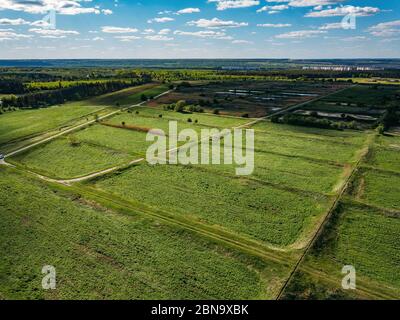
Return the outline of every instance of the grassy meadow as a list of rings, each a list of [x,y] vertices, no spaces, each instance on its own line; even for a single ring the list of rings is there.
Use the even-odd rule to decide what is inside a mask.
[[[208,241],[193,233],[138,216],[116,213],[61,189],[55,188],[37,180],[20,174],[11,169],[0,168],[0,184],[3,191],[0,195],[2,210],[0,226],[0,248],[2,255],[0,262],[0,298],[5,299],[209,299],[264,299],[273,297],[279,284],[289,271],[276,263],[262,261]],[[57,272],[57,289],[48,291],[41,290],[42,270],[43,265],[54,265]]]
[[[313,222],[327,209],[329,199],[322,195],[316,195],[298,194],[266,185],[258,182],[245,179],[235,179],[231,177],[186,166],[151,166],[145,164],[139,165],[107,178],[100,179],[94,183],[94,187],[135,203],[141,203],[161,210],[170,215],[177,215],[186,219],[217,226],[230,232],[234,232],[276,246],[287,246],[293,244],[309,226]]]
[[[147,84],[96,97],[83,101],[68,103],[63,105],[33,110],[23,110],[7,113],[0,115],[0,145],[5,144],[17,139],[27,138],[49,130],[65,127],[75,124],[79,120],[93,120],[95,114],[106,108],[113,107],[118,103],[122,106],[136,104],[141,102],[141,95],[145,93],[148,97],[155,96],[166,91],[167,87],[163,85],[151,84]]]
[[[358,204],[350,203],[340,205],[313,250],[307,257],[300,270],[286,291],[284,298],[300,299],[304,298],[333,299],[338,297],[376,299],[388,298],[392,299],[400,297],[400,277],[397,271],[400,260],[397,248],[400,239],[398,231],[400,226],[400,220],[398,216],[391,216],[377,209]],[[347,291],[342,289],[341,282],[344,276],[341,272],[343,265],[353,265],[356,270],[356,280],[357,290]]]

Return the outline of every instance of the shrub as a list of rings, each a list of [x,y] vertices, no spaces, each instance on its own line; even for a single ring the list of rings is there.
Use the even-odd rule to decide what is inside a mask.
[[[185,100],[182,100],[178,101],[175,105],[175,111],[178,112],[183,112],[186,105],[186,101]]]
[[[71,135],[68,138],[69,142],[72,147],[77,147],[81,144],[80,143],[76,137]]]

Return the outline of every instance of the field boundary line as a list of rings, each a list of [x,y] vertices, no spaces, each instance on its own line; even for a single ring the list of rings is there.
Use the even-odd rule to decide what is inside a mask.
[[[357,170],[361,164],[371,145],[376,134],[368,134],[366,139],[365,144],[362,149],[359,150],[360,154],[359,158],[353,167],[351,172],[344,182],[334,201],[328,211],[320,225],[306,247],[300,258],[295,265],[290,275],[284,284],[276,298],[276,300],[280,300],[284,292],[288,286],[293,277],[299,269],[306,256],[310,251],[317,240],[324,230],[325,226],[330,219],[334,211],[347,190],[348,186],[354,177],[357,172]]]

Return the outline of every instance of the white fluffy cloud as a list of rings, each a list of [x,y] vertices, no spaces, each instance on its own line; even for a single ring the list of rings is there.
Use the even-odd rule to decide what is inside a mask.
[[[199,13],[200,11],[200,9],[198,8],[184,8],[186,9],[182,9],[178,11],[177,10],[177,14],[186,14]]]
[[[1,19],[0,20],[0,25],[10,25],[14,26],[19,25],[24,25],[29,24],[31,23],[25,20],[20,18],[16,19],[13,19],[3,18]]]
[[[380,9],[375,7],[366,7],[352,6],[347,6],[339,7],[318,11],[314,11],[307,14],[306,13],[306,17],[312,17],[317,18],[322,17],[326,17],[345,16],[351,14],[355,16],[370,16],[376,14],[380,12]]]
[[[40,35],[41,37],[46,38],[64,38],[69,35],[77,35],[81,34],[77,31],[73,30],[52,29],[46,29],[34,28],[30,28],[29,31]]]
[[[317,7],[327,5],[331,5],[336,4],[347,1],[348,0],[295,0],[281,1],[277,1],[267,0],[267,2],[288,2],[290,6],[295,7]]]
[[[321,34],[327,33],[326,31],[318,30],[301,30],[299,31],[294,31],[282,34],[277,35],[276,38],[281,39],[298,39],[309,38],[317,36]]]
[[[17,40],[25,38],[30,38],[33,36],[23,34],[15,33],[13,29],[0,29],[0,42],[5,41]]]
[[[226,21],[216,18],[214,18],[210,20],[206,19],[200,19],[196,21],[189,21],[187,24],[190,26],[195,26],[197,27],[214,29],[221,28],[232,28],[243,27],[248,26],[248,23],[244,22]]]
[[[243,8],[255,6],[260,4],[260,1],[256,0],[208,0],[209,3],[216,3],[217,7],[217,10],[221,10],[220,11],[228,9]]]
[[[0,10],[6,10],[21,11],[33,14],[45,14],[54,9],[58,14],[69,15],[73,15],[89,13],[100,14],[102,11],[97,7],[85,7],[80,3],[88,3],[92,1],[88,0],[25,0],[0,0]],[[105,14],[109,14],[109,11],[106,11]]]
[[[148,35],[150,36],[146,36],[145,39],[152,41],[170,41],[174,40],[174,38],[165,36],[166,35]]]
[[[371,27],[368,29],[371,34],[378,37],[389,37],[396,36],[400,34],[400,20],[397,20],[393,21],[381,23],[380,23]]]
[[[293,25],[289,24],[283,24],[279,23],[281,24],[257,24],[258,27],[273,28],[279,28],[290,27]]]
[[[103,26],[102,28],[102,32],[105,33],[134,33],[138,32],[138,29],[134,28],[125,28],[121,27],[107,26]]]
[[[146,22],[150,23],[162,23],[171,22],[175,20],[174,18],[168,17],[160,17],[162,18],[157,18],[151,19]]]
[[[329,23],[322,25],[324,26],[319,27],[320,30],[328,30],[339,29],[343,29],[343,24],[340,22],[336,23]]]
[[[252,41],[244,40],[233,40],[232,43],[235,44],[253,44],[253,43]]]
[[[130,42],[136,40],[141,39],[140,37],[131,35],[124,35],[120,36],[116,36],[115,38],[121,41],[122,42]]]
[[[190,32],[177,30],[177,31],[174,32],[175,35],[187,36],[191,36],[195,37],[204,38],[220,39],[227,40],[232,40],[232,37],[228,36],[225,32],[219,31],[211,31],[213,30],[202,31]]]
[[[289,8],[289,6],[287,5],[276,5],[272,6],[265,6],[257,10],[258,13],[263,12],[270,12],[268,13],[275,12],[285,10]]]

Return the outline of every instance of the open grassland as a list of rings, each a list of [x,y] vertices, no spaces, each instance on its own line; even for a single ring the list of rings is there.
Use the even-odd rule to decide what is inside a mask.
[[[387,172],[376,170],[361,169],[358,173],[354,182],[353,183],[350,193],[358,200],[374,206],[378,206],[378,207],[400,211],[400,173]]]
[[[167,90],[166,85],[149,84],[131,88],[78,102],[69,103],[59,106],[33,110],[27,110],[11,112],[0,115],[0,145],[10,142],[17,139],[30,137],[49,130],[62,127],[66,127],[74,124],[80,119],[85,121],[88,115],[94,114],[105,108],[115,106],[118,102],[122,106],[136,104],[141,102],[141,96],[144,92],[148,97],[155,96]]]
[[[266,183],[283,187],[290,189],[297,189],[301,191],[330,194],[334,193],[338,184],[342,180],[342,176],[346,168],[340,165],[334,165],[317,161],[313,161],[297,157],[282,155],[271,153],[255,151],[255,163],[254,172],[248,177]],[[199,165],[205,169],[220,172],[232,176],[236,174],[237,165],[203,166]],[[221,159],[223,159],[223,151],[221,151]]]
[[[76,141],[101,147],[106,149],[115,150],[131,155],[131,159],[142,157],[145,155],[146,150],[150,143],[146,141],[146,134],[143,132],[133,130],[116,128],[106,126],[98,124],[96,124],[69,136]]]
[[[335,298],[336,294],[347,295],[341,289],[341,280],[344,276],[341,272],[343,265],[351,265],[355,267],[357,274],[357,290],[353,292],[358,296],[366,298],[400,298],[400,276],[398,269],[400,262],[400,257],[398,249],[400,221],[399,216],[391,216],[377,209],[355,204],[347,203],[339,206],[329,224],[302,266],[303,271],[310,273],[315,281],[327,281],[334,290],[320,290],[300,274],[297,278],[294,278],[284,297],[297,298],[315,294],[319,298]]]
[[[390,135],[381,135],[376,138],[376,144],[380,146],[392,148],[400,150],[400,136]]]
[[[16,155],[10,160],[36,172],[55,178],[65,179],[70,178],[75,178],[126,163],[132,160],[132,156],[122,151],[110,149],[101,145],[88,142],[80,142],[76,145],[71,143],[70,139],[66,137],[62,137],[55,140],[25,152]]]
[[[345,143],[351,144],[359,146],[363,144],[365,140],[365,136],[362,132],[358,131],[347,130],[343,131],[331,130],[307,127],[290,125],[280,124],[273,123],[268,121],[261,121],[251,127],[256,130],[256,136],[258,132],[263,133],[288,135],[290,136],[303,137],[313,139],[319,139],[328,141],[332,142]]]
[[[395,144],[387,147],[374,147],[368,156],[367,164],[375,167],[379,169],[385,170],[396,171],[400,173],[400,146],[396,148]]]
[[[278,264],[259,260],[207,240],[187,231],[155,221],[130,214],[120,214],[104,208],[61,189],[57,189],[31,178],[21,175],[10,169],[0,168],[1,203],[0,236],[0,248],[2,255],[0,262],[0,296],[4,299],[258,299],[273,298],[283,278],[287,276],[288,270]],[[43,275],[41,271],[44,265],[53,265],[57,272],[57,290],[42,291],[41,283]]]
[[[104,108],[104,105],[96,105],[80,103],[70,103],[60,106],[56,106],[47,108],[32,110],[15,111],[0,115],[0,145],[16,139],[33,135],[55,128],[71,124],[71,120],[87,116]]]
[[[217,128],[230,128],[245,124],[252,120],[232,117],[218,116],[209,114],[195,113],[182,113],[171,111],[166,111],[161,109],[149,108],[139,108],[130,113],[125,112],[109,120],[114,124],[120,124],[124,122],[128,125],[134,125],[162,129],[164,130],[168,128],[168,121],[178,121],[180,126],[185,126],[185,128],[190,128],[196,125],[196,126]],[[189,118],[192,122],[188,122]],[[137,110],[138,114],[135,114]]]
[[[234,173],[234,166],[160,166],[152,167],[145,164],[139,165],[96,181],[95,187],[136,203],[143,203],[149,206],[186,219],[218,226],[226,231],[240,233],[245,237],[278,247],[296,246],[305,239],[328,208],[331,201],[329,195],[335,194],[347,171],[346,162],[351,161],[361,146],[345,142],[333,143],[333,138],[305,132],[298,137],[282,129],[278,134],[261,131],[256,132],[255,172],[248,178],[238,178]],[[56,178],[70,179],[124,164],[143,156],[149,144],[145,142],[145,133],[125,128],[114,128],[97,124],[88,128],[16,156],[13,160],[35,171]],[[166,118],[155,117],[154,109],[140,108],[138,113],[122,113],[116,123],[129,116],[134,120],[130,123],[125,121],[125,126],[132,125],[140,126],[161,127],[168,117],[176,116],[175,112],[167,113]],[[214,122],[221,118],[221,125],[227,125],[224,118],[204,115],[204,121],[210,119]],[[243,119],[227,118],[230,125],[239,124]],[[357,143],[359,138],[349,134]]]
[[[352,162],[355,160],[359,146],[354,144],[342,141],[335,141],[307,135],[299,136],[291,135],[283,130],[279,132],[256,133],[255,138],[255,147],[257,151],[268,152],[280,154],[294,157],[301,157],[312,160],[328,161],[334,163],[347,163]]]
[[[225,230],[234,232],[276,246],[287,246],[293,244],[327,208],[329,199],[321,195],[298,194],[246,179],[237,179],[212,172],[206,172],[189,166],[151,166],[145,164],[136,166],[117,174],[95,181],[95,187],[135,203],[142,203],[164,211],[169,214],[181,216],[187,219],[218,226]]]
[[[212,126],[236,126],[244,123],[245,119],[240,119],[207,115],[198,115],[204,125],[182,121],[183,115],[175,112],[164,112],[165,118],[159,118],[155,109],[139,108],[139,114],[125,112],[104,122],[121,127],[115,128],[100,124],[96,124],[43,145],[14,156],[12,160],[38,172],[57,178],[69,179],[100,171],[112,167],[124,164],[136,159],[144,157],[148,148],[153,142],[146,142],[146,130],[155,128],[164,130],[168,134],[169,120],[178,120],[178,130],[190,128],[199,132],[202,129],[208,129]]]

